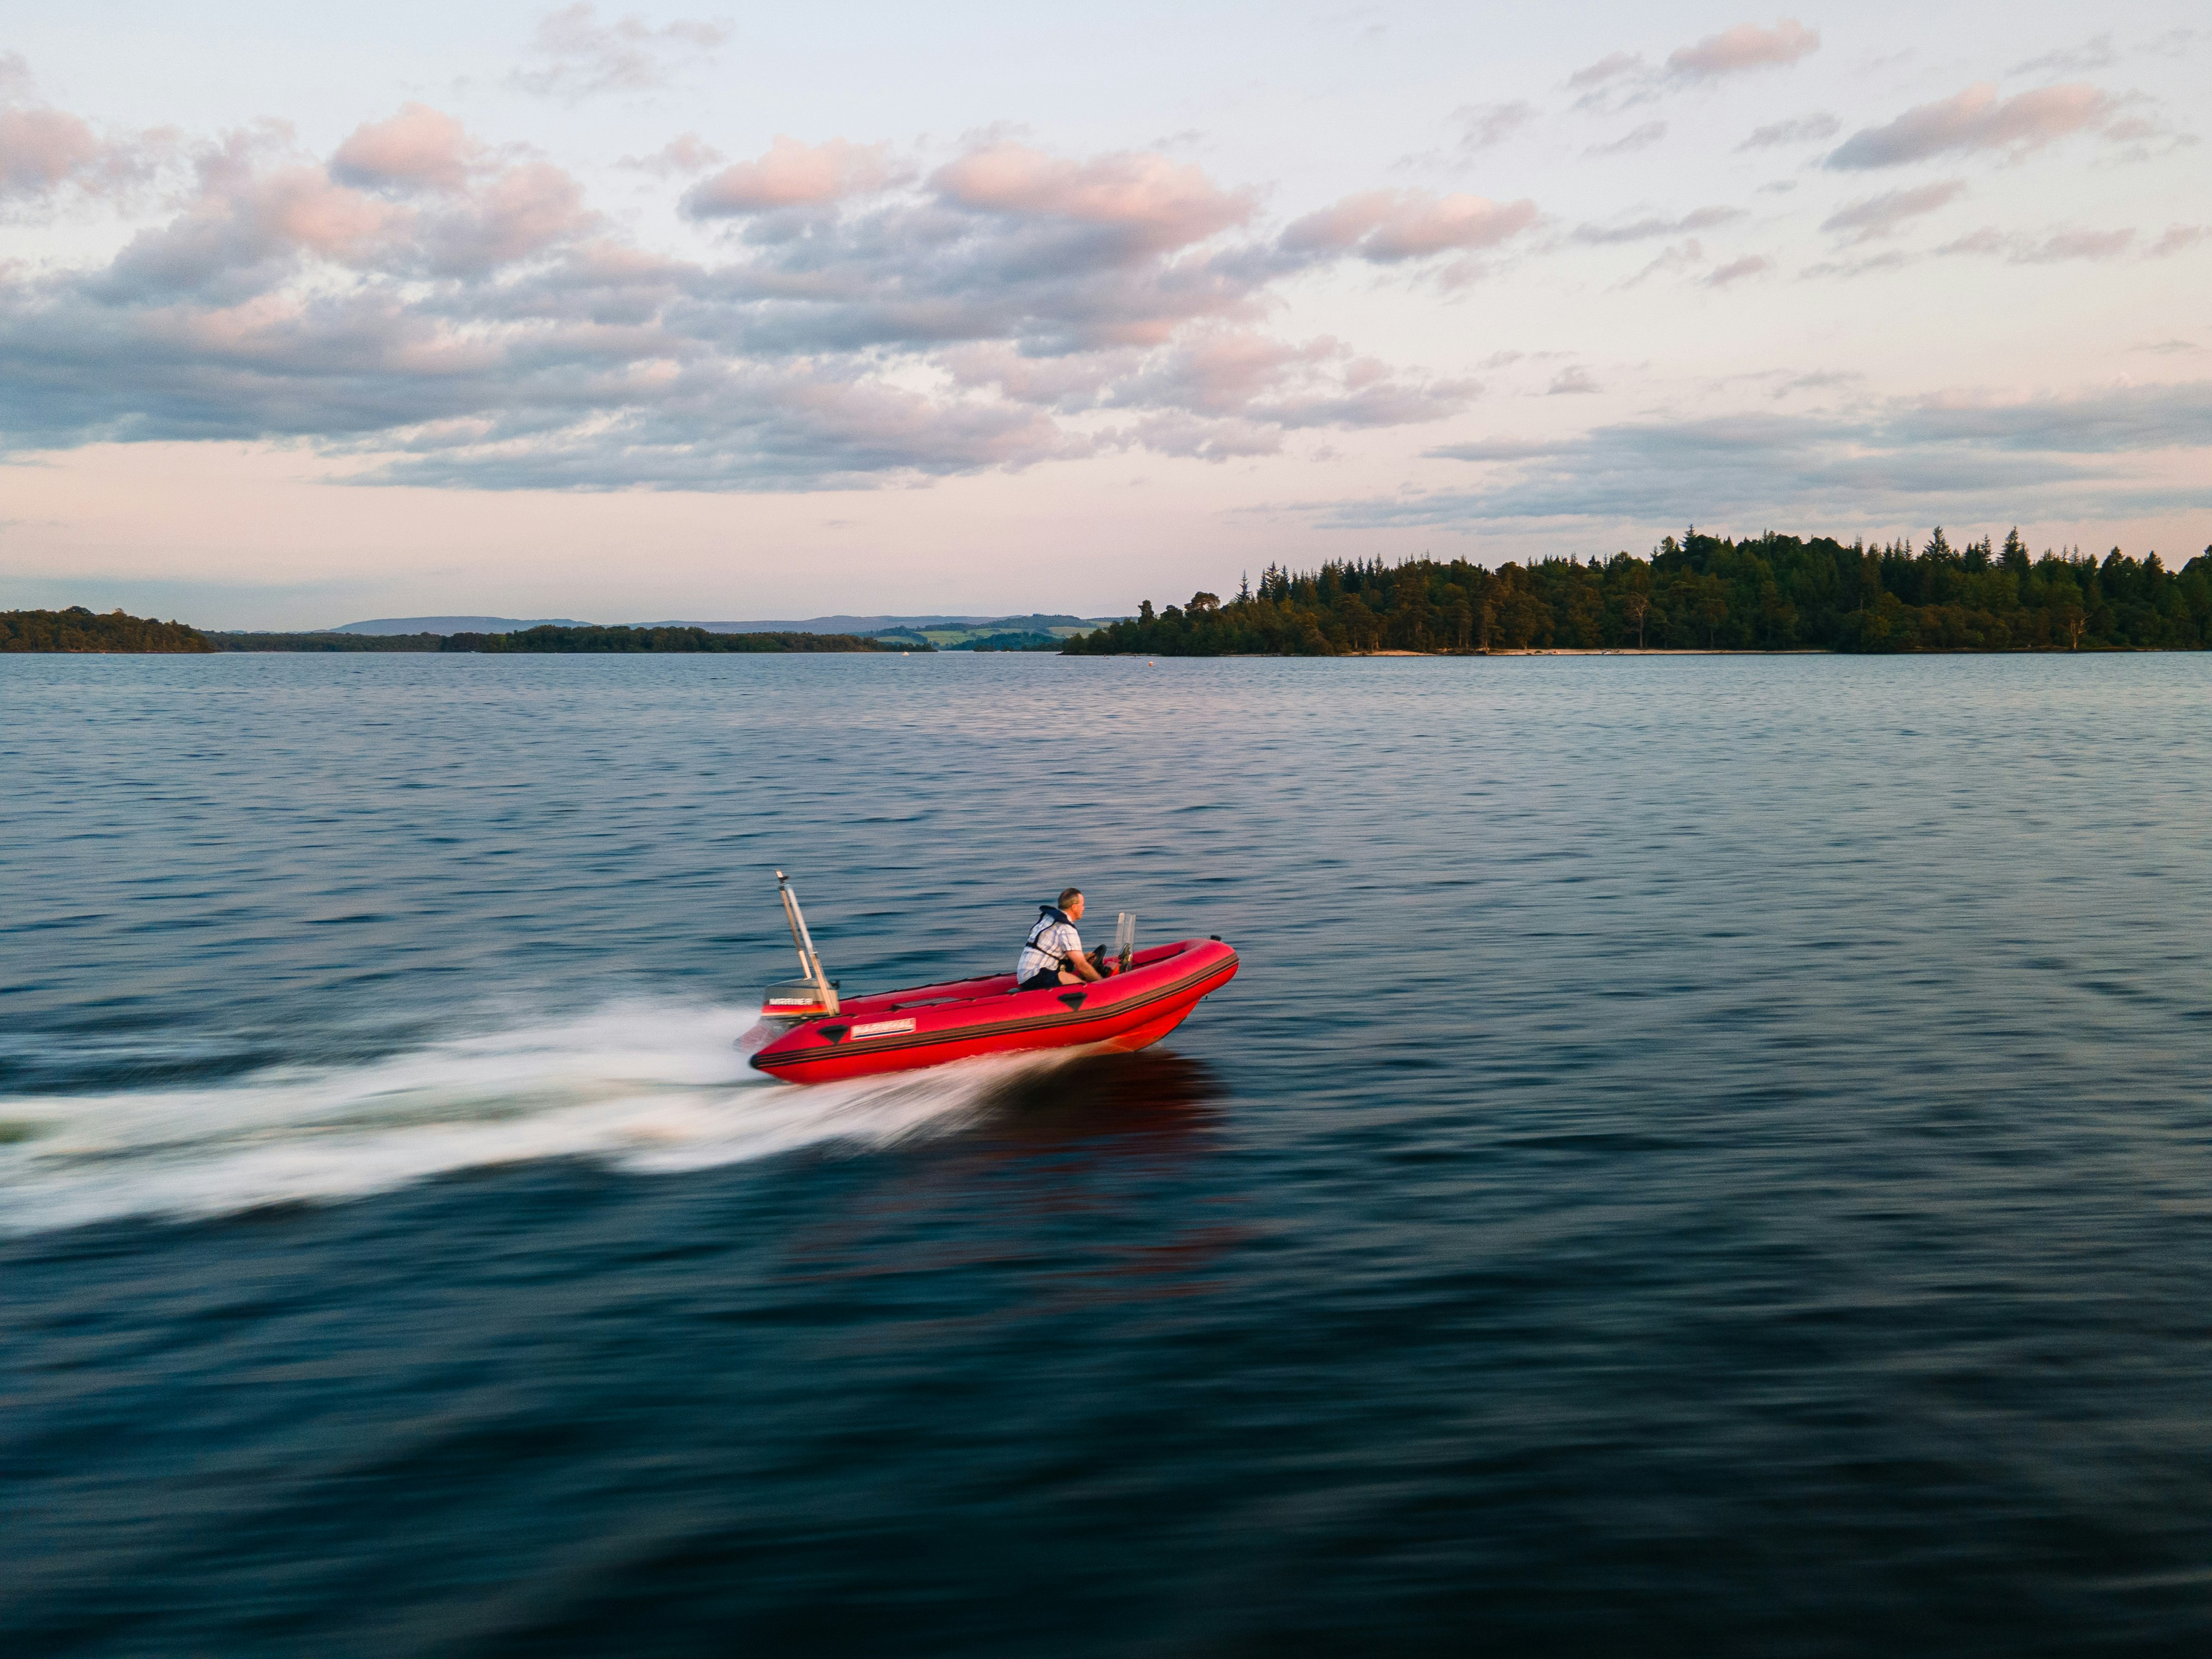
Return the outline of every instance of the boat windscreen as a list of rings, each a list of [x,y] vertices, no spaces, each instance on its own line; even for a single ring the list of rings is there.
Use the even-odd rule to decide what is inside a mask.
[[[1137,917],[1132,913],[1118,913],[1114,949],[1119,969],[1126,972],[1130,966],[1135,945]]]

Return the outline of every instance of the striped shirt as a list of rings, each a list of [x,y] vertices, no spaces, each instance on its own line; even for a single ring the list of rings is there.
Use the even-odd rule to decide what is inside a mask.
[[[1058,908],[1047,908],[1032,928],[1017,963],[1016,975],[1018,983],[1028,981],[1037,974],[1061,967],[1067,960],[1082,954],[1083,947],[1076,928]]]

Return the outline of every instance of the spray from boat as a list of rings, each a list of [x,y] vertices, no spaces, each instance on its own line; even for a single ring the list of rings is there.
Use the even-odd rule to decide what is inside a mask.
[[[865,1150],[951,1131],[969,1121],[1064,1056],[985,1060],[910,1076],[804,1091],[779,1088],[746,1066],[740,1036],[750,1010],[696,1002],[631,998],[576,1017],[526,1017],[360,1064],[274,1066],[205,1087],[10,1097],[0,1108],[0,1232],[31,1232],[133,1217],[206,1218],[275,1205],[344,1201],[458,1171],[557,1158],[586,1158],[623,1170],[658,1174],[738,1163],[809,1148]]]

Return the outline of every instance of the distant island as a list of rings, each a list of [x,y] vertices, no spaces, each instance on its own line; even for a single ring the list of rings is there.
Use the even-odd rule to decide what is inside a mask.
[[[880,641],[845,635],[805,632],[772,633],[717,633],[697,627],[580,627],[538,626],[505,635],[459,633],[446,636],[441,650],[490,653],[765,653],[879,652],[901,648]]]
[[[0,650],[20,652],[477,653],[708,653],[1058,651],[1066,639],[1087,632],[1106,619],[1044,613],[992,617],[818,618],[776,629],[749,623],[601,625],[577,623],[519,623],[507,629],[454,629],[445,624],[506,619],[453,616],[374,620],[330,629],[283,631],[213,630],[129,617],[120,611],[101,617],[80,605],[66,611],[0,612]],[[890,624],[872,632],[836,631],[819,625],[829,619]]]
[[[934,649],[933,646],[811,632],[717,634],[696,627],[644,628],[546,625],[515,632],[398,635],[202,631],[180,623],[137,618],[118,611],[101,616],[79,605],[66,610],[0,612],[0,653],[112,653],[264,652],[268,653],[862,653]]]
[[[371,619],[340,624],[332,629],[313,631],[349,635],[443,636],[460,632],[501,633],[518,631],[537,626],[589,626],[576,618],[561,617],[515,618],[478,615],[451,615],[396,618]]]
[[[1465,561],[1333,562],[1306,574],[1270,566],[1258,583],[1224,604],[1209,592],[1158,612],[1147,600],[1135,617],[1067,641],[1065,653],[1182,655],[1477,653],[1558,648],[1869,652],[2203,649],[2212,641],[2212,547],[2173,573],[2154,553],[2139,561],[2115,549],[2105,559],[2048,551],[2032,560],[2015,530],[1998,549],[1987,538],[1954,549],[1939,526],[1922,549],[1771,534],[1740,542],[1694,533],[1665,539],[1648,561],[1624,552],[1605,561],[1559,558],[1488,569]]]
[[[432,652],[489,653],[734,653],[750,654],[876,652],[911,647],[846,635],[796,632],[714,633],[696,626],[642,627],[544,624],[506,633],[465,632],[403,635],[326,632],[301,634],[212,633],[206,635],[215,650],[244,652]]]
[[[23,611],[0,612],[0,653],[202,653],[216,649],[201,632],[184,623],[134,617],[118,610],[99,615],[81,605],[60,611]]]
[[[922,615],[834,615],[805,619],[711,621],[665,619],[629,624],[645,629],[701,629],[711,633],[833,634],[884,640],[909,651],[927,646],[953,650],[1049,649],[1066,638],[1096,629],[1119,617],[1049,614],[969,616],[929,612]],[[572,618],[520,619],[479,616],[431,616],[368,619],[294,637],[318,637],[331,635],[435,640],[459,634],[516,634],[538,627],[593,626]],[[363,648],[438,649],[434,643]]]

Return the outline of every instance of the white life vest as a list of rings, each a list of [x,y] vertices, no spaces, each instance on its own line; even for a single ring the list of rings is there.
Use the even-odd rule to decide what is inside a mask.
[[[1056,906],[1040,906],[1040,916],[1030,933],[1015,969],[1018,984],[1027,981],[1040,973],[1060,969],[1073,957],[1083,954],[1080,939],[1074,924]]]

